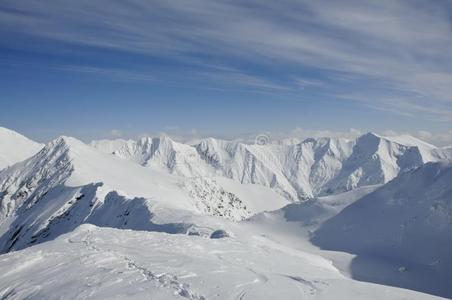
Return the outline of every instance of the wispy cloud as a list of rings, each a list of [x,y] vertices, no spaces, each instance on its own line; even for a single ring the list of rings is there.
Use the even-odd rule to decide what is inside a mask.
[[[379,94],[374,91],[369,91],[368,93],[360,92],[349,94],[344,94],[338,95],[338,98],[354,101],[355,102],[380,111],[384,111],[403,116],[414,117],[421,115],[425,119],[435,121],[448,122],[452,122],[452,106],[444,103],[432,101],[430,104],[426,103],[425,99],[417,97],[407,98],[406,94],[398,95]]]
[[[74,65],[61,65],[54,68],[64,71],[76,72],[85,73],[96,75],[106,76],[110,78],[115,80],[142,81],[151,81],[155,82],[156,78],[152,75],[145,72],[135,71],[124,69],[115,68],[99,67],[88,66]]]
[[[389,0],[377,1],[366,0],[362,1],[347,0],[338,2],[333,0],[319,1],[302,0],[298,1],[184,1],[73,1],[69,2],[28,0],[24,1],[8,1],[0,3],[0,30],[5,32],[30,35],[66,43],[112,49],[174,59],[182,62],[213,69],[193,72],[232,85],[247,85],[258,89],[283,90],[292,87],[322,87],[317,81],[301,76],[299,80],[284,84],[272,77],[247,70],[246,66],[232,67],[238,71],[221,71],[213,67],[219,62],[226,65],[232,61],[244,61],[271,71],[279,78],[286,78],[288,82],[305,68],[316,68],[324,77],[337,78],[338,74],[350,79],[346,86],[341,86],[340,91],[357,89],[354,78],[365,79],[367,92],[363,92],[367,106],[407,115],[434,117],[447,122],[452,118],[452,28],[450,16],[452,5],[450,1]],[[147,80],[147,75],[124,73],[120,76]],[[115,77],[115,71],[84,70]],[[340,85],[342,81],[338,80],[334,84]]]
[[[249,74],[235,69],[227,68],[211,68],[205,71],[180,71],[176,74],[160,73],[157,75],[151,71],[131,69],[129,68],[116,68],[80,65],[59,65],[52,68],[64,71],[83,73],[99,76],[107,77],[113,80],[138,82],[163,83],[170,86],[181,86],[183,81],[190,81],[205,82],[212,81],[215,83],[208,86],[201,86],[198,88],[207,89],[229,89],[233,88],[246,90],[247,89],[257,92],[286,91],[294,89],[291,85],[277,83],[261,76]]]
[[[297,77],[293,79],[293,80],[296,86],[297,86],[301,89],[312,87],[317,87],[324,86],[325,84],[325,82],[319,80],[302,78]]]

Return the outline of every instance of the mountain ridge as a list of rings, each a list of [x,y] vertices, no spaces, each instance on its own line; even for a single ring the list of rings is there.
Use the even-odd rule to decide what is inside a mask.
[[[166,136],[155,138],[143,138],[137,141],[130,140],[121,142],[117,140],[113,142],[107,140],[91,142],[92,146],[102,151],[106,149],[112,154],[152,168],[156,168],[187,177],[220,175],[244,183],[260,184],[271,188],[292,201],[302,200],[322,195],[347,191],[363,185],[383,184],[393,179],[400,173],[428,162],[452,159],[452,152],[445,149],[436,147],[411,136],[387,137],[370,132],[352,140],[337,138],[308,138],[297,144],[278,144],[256,145],[244,143],[240,141],[230,141],[207,138],[194,145],[179,143]],[[134,149],[131,156],[129,148]]]
[[[176,233],[208,234],[216,228],[199,229],[197,224],[201,224],[212,215],[237,222],[256,212],[284,205],[288,202],[270,190],[260,192],[261,186],[243,186],[234,182],[228,183],[212,178],[186,178],[147,168],[140,165],[111,155],[107,155],[74,138],[62,136],[47,144],[42,150],[32,157],[9,168],[0,173],[0,251],[4,252],[19,249],[54,238],[60,234],[73,230],[77,226],[86,222],[101,226]],[[254,195],[264,196],[254,200]]]

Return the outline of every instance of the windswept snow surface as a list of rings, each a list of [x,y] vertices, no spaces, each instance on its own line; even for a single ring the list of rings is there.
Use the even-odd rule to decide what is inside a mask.
[[[435,297],[407,290],[360,282],[344,277],[326,260],[318,256],[291,249],[260,236],[246,234],[246,240],[239,238],[210,239],[194,236],[100,228],[90,225],[82,225],[75,230],[52,241],[20,251],[0,256],[0,290],[0,297],[7,299],[187,299],[391,299],[434,299]]]
[[[26,159],[37,153],[43,146],[43,145],[35,142],[14,131],[1,127],[0,128],[0,170]]]

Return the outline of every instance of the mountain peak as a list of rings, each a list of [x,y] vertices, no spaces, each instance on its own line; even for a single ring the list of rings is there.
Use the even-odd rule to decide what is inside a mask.
[[[12,130],[8,129],[4,127],[0,127],[0,170],[12,165],[16,163],[24,160],[30,157],[39,151],[43,146],[42,144],[35,142],[20,134]]]
[[[150,137],[152,136],[144,136],[137,140],[136,143],[141,146],[150,146],[154,145],[155,148],[157,144],[158,145],[171,145],[177,143],[171,138],[165,134],[160,134],[162,135]]]
[[[72,152],[76,149],[85,148],[85,147],[90,148],[92,148],[81,141],[75,138],[67,136],[60,136],[47,144],[44,148],[45,149],[50,152],[53,151],[60,149],[64,149]]]
[[[382,136],[374,132],[368,132],[364,134],[357,139],[359,139],[363,138],[368,139],[379,139],[383,138]]]
[[[43,150],[27,160],[25,164],[18,165],[13,169],[2,174],[3,178],[12,177],[17,177],[18,182],[24,178],[39,182],[40,178],[34,180],[36,170],[45,170],[37,174],[56,184],[64,183],[67,187],[76,187],[94,183],[102,183],[107,186],[112,187],[128,195],[136,196],[149,197],[154,196],[156,190],[162,189],[163,184],[158,182],[162,181],[167,174],[160,174],[160,172],[153,170],[152,171],[132,162],[116,157],[110,154],[103,153],[75,138],[66,136],[60,136],[46,145]],[[131,179],[129,174],[134,174],[136,178]],[[177,203],[180,198],[173,201]],[[170,188],[167,189],[171,192]]]
[[[377,151],[381,141],[383,138],[379,135],[372,132],[367,132],[369,133],[364,134],[356,139],[356,146],[358,150],[359,148],[361,152]]]
[[[57,138],[53,141],[51,143],[59,144],[63,143],[70,146],[73,145],[71,146],[81,145],[85,145],[83,142],[73,137],[63,135]]]

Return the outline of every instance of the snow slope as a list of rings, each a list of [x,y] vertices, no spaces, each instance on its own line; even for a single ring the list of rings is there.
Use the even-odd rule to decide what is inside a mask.
[[[382,283],[390,282],[395,285],[416,289],[435,294],[452,297],[452,291],[450,284],[452,265],[452,163],[430,163],[402,174],[384,186],[347,207],[341,212],[326,222],[316,231],[312,241],[317,245],[325,249],[358,254],[352,266],[355,278]],[[366,273],[360,272],[363,261],[374,260],[374,265],[394,265],[394,269],[398,269],[406,275],[394,274],[383,277],[372,273],[372,268],[368,268]]]
[[[0,289],[0,297],[7,299],[201,299],[379,299],[440,299],[432,296],[411,291],[355,281],[343,276],[325,259],[280,245],[261,236],[247,235],[246,239],[236,238],[210,239],[194,236],[100,228],[90,225],[82,225],[74,231],[49,242],[0,256]]]
[[[144,138],[136,142],[130,141],[117,142],[102,141],[92,142],[93,146],[104,152],[112,153],[120,157],[125,158],[149,167],[167,171],[188,177],[199,176],[221,176],[233,179],[242,183],[257,184],[270,187],[288,199],[293,200],[308,198],[320,189],[322,182],[328,180],[340,166],[340,161],[347,156],[352,144],[345,140],[322,139],[316,140],[309,140],[296,145],[250,145],[235,141],[227,141],[210,138],[202,141],[198,144],[193,146],[177,143],[167,137],[153,138]]]
[[[103,152],[110,153],[148,167],[187,177],[208,176],[223,176],[243,183],[263,185],[271,188],[291,201],[312,198],[316,196],[344,192],[358,187],[386,183],[402,172],[415,168],[427,162],[434,162],[452,158],[452,153],[445,149],[437,148],[429,144],[410,136],[386,137],[368,133],[353,141],[335,138],[327,138],[307,139],[297,144],[285,143],[262,145],[251,145],[236,141],[227,141],[210,138],[203,140],[194,146],[178,143],[165,136],[157,138],[143,138],[137,141],[107,140],[93,142],[92,145]]]
[[[251,217],[244,222],[256,225],[262,228],[266,228],[275,235],[279,235],[283,233],[289,233],[297,238],[309,239],[314,232],[328,220],[341,212],[345,208],[356,201],[378,189],[382,185],[360,187],[353,190],[339,194],[331,195],[310,199],[306,201],[289,204],[281,208],[270,211],[261,212]]]
[[[245,218],[257,212],[287,204],[287,201],[267,188],[255,186],[243,186],[235,182],[227,183],[228,187],[239,193],[240,197],[225,188],[213,178],[186,178],[152,170],[114,156],[101,153],[93,148],[73,138],[61,137],[48,144],[35,156],[0,173],[0,251],[9,251],[52,239],[61,234],[72,230],[82,223],[91,223],[96,225],[141,230],[161,231],[173,233],[185,233],[197,226],[194,222],[203,222],[201,217],[205,215],[218,216],[237,221]],[[257,199],[253,198],[257,194],[266,195]],[[200,221],[192,216],[199,216]],[[168,216],[165,220],[162,215]]]
[[[327,190],[338,191],[345,191],[353,189],[360,186],[372,185],[385,183],[393,179],[401,172],[410,170],[430,161],[439,161],[444,158],[440,153],[440,150],[419,140],[408,136],[385,138],[372,133],[368,133],[358,138],[353,148],[352,154],[343,162],[343,166],[340,172],[334,179],[327,183]]]
[[[136,141],[129,140],[127,141],[118,139],[111,141],[107,140],[95,141],[90,144],[105,153],[110,153],[116,156],[130,160],[144,166],[148,166],[154,169],[169,171],[170,173],[187,177],[204,176],[212,173],[213,170],[209,169],[209,166],[203,162],[197,153],[195,148],[189,145],[178,143],[164,135],[157,138],[144,137]]]
[[[43,146],[43,145],[35,142],[14,131],[1,127],[0,128],[0,170],[26,159],[37,153]]]
[[[450,282],[452,266],[452,163],[429,163],[413,170],[405,172],[386,184],[358,188],[348,192],[291,204],[272,212],[263,212],[246,221],[247,226],[264,234],[268,238],[296,249],[301,249],[329,259],[345,275],[357,280],[411,289],[448,298],[452,297]]]

